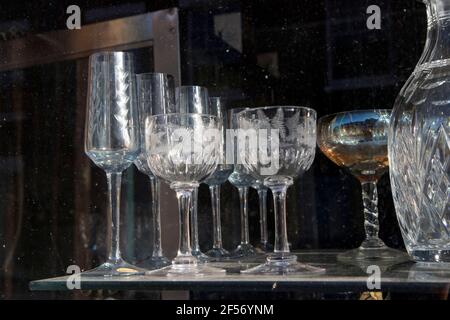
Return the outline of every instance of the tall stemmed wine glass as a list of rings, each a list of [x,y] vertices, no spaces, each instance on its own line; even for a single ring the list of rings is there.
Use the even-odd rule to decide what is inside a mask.
[[[259,207],[260,234],[260,242],[257,248],[266,253],[272,251],[273,247],[270,243],[268,239],[267,211],[267,198],[268,188],[264,185],[263,181],[255,180],[252,186],[258,193]]]
[[[160,73],[145,73],[136,75],[139,110],[139,116],[140,141],[141,145],[140,152],[134,163],[138,169],[140,171],[149,177],[151,189],[152,208],[153,246],[152,255],[146,259],[139,265],[147,269],[158,269],[170,264],[170,262],[163,254],[161,242],[161,231],[160,208],[159,197],[160,199],[160,180],[153,175],[148,165],[145,150],[145,119],[151,115],[173,113],[175,112],[174,90],[174,78],[168,74]]]
[[[377,182],[388,169],[387,137],[391,110],[379,109],[360,110],[338,113],[322,117],[318,122],[318,144],[322,152],[331,160],[338,165],[346,168],[360,181],[362,188],[362,197],[364,208],[364,225],[366,238],[358,248],[339,255],[338,259],[343,261],[370,260],[393,260],[400,259],[404,260],[407,256],[403,252],[387,247],[378,235],[379,231]]]
[[[176,93],[175,97],[176,101],[176,112],[185,114],[189,113],[202,114],[209,114],[209,97],[207,88],[199,86],[181,86],[176,88]],[[209,260],[208,256],[203,253],[200,249],[199,243],[198,224],[198,187],[195,187],[193,193],[191,205],[191,228],[192,254],[198,258],[201,262],[205,262]]]
[[[136,158],[139,152],[138,111],[137,109],[135,79],[132,54],[124,52],[102,52],[91,55],[89,59],[89,76],[87,110],[85,132],[85,153],[95,164],[106,172],[108,183],[109,198],[108,217],[108,226],[111,230],[108,257],[107,261],[95,269],[84,272],[83,275],[90,276],[119,276],[143,273],[143,270],[129,264],[122,259],[120,248],[120,205],[121,173],[130,166]]]
[[[174,114],[149,116],[146,121],[145,140],[146,151],[149,166],[155,175],[169,182],[172,189],[176,192],[178,200],[180,221],[179,228],[180,236],[178,253],[171,266],[149,272],[149,274],[156,275],[217,275],[224,274],[224,270],[211,267],[206,264],[198,264],[198,259],[192,254],[190,236],[190,218],[192,195],[195,189],[199,187],[199,182],[211,174],[216,168],[219,161],[222,148],[221,126],[221,120],[214,116],[197,114],[183,114],[178,113]]]
[[[256,254],[256,250],[253,245],[251,245],[249,236],[248,213],[248,192],[249,188],[255,181],[255,179],[242,164],[238,162],[238,151],[240,142],[237,136],[233,136],[234,141],[227,141],[227,145],[234,146],[233,150],[229,150],[233,157],[233,171],[227,180],[237,188],[239,193],[241,226],[241,234],[240,243],[231,254],[234,258],[254,256]],[[247,109],[245,108],[234,108],[229,111],[229,116],[231,129],[234,129],[237,133],[238,125],[236,115],[240,112]]]
[[[230,253],[223,248],[222,240],[220,196],[221,184],[225,183],[233,170],[233,166],[226,163],[225,136],[227,125],[227,117],[225,108],[220,97],[210,97],[209,101],[210,103],[210,114],[216,116],[220,119],[222,119],[222,127],[223,147],[220,162],[213,174],[203,182],[209,186],[211,197],[212,206],[213,228],[213,247],[206,253],[211,259],[209,260],[219,260],[230,257]]]
[[[239,155],[244,166],[257,180],[263,181],[264,185],[271,189],[274,198],[275,228],[275,241],[274,252],[268,255],[264,264],[240,272],[250,274],[269,274],[282,275],[287,274],[306,275],[325,271],[320,268],[298,262],[295,254],[290,253],[287,235],[286,202],[286,191],[293,183],[293,179],[301,175],[310,168],[315,155],[316,139],[316,112],[310,108],[291,106],[273,106],[244,110],[237,115],[239,129],[244,136],[239,137],[240,144]]]

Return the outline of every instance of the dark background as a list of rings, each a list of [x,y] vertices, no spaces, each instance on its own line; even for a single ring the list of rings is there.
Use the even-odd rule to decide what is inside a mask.
[[[66,6],[73,4],[80,5],[83,25],[173,7],[179,7],[182,83],[208,86],[211,95],[226,97],[227,108],[281,104],[305,105],[316,109],[319,116],[344,110],[374,108],[392,108],[395,97],[417,62],[425,42],[426,20],[424,4],[414,0],[382,1],[314,0],[196,1],[189,0],[171,1],[15,1],[0,2],[0,41],[66,28]],[[82,143],[84,108],[84,100],[77,96],[76,89],[86,87],[86,76],[78,67],[86,60],[58,62],[0,73],[0,299],[23,298],[105,297],[106,293],[92,292],[83,294],[33,293],[28,291],[28,281],[65,274],[67,265],[78,264],[85,268],[93,267],[105,258],[104,244],[106,201],[106,176],[84,156]],[[356,248],[364,237],[360,182],[335,165],[318,151],[312,168],[291,187],[288,193],[288,229],[292,249]],[[128,260],[135,262],[151,254],[148,181],[134,168],[129,168],[123,177],[123,251]],[[393,208],[388,174],[379,181],[380,236],[389,245],[396,248],[404,248]],[[222,189],[224,245],[231,250],[239,241],[239,217],[237,191],[227,182]],[[211,247],[212,231],[208,187],[202,186],[200,192],[199,220],[201,248],[205,251]],[[237,14],[240,25],[241,42],[227,38],[226,31],[215,28],[215,17],[225,17],[234,23]],[[250,218],[251,240],[256,244],[259,237],[257,194],[253,189],[250,194]],[[366,8],[373,3],[381,7],[381,30],[368,30],[366,26]],[[140,60],[140,72],[151,71],[149,51],[135,50]],[[270,240],[273,239],[273,211],[269,211]],[[138,293],[121,293],[119,297],[139,297]],[[146,293],[143,297],[158,297],[157,293]]]

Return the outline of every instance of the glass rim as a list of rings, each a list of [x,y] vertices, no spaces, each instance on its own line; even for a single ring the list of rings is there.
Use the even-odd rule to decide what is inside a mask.
[[[103,56],[113,56],[117,54],[128,56],[131,58],[133,57],[133,53],[125,51],[106,50],[104,51],[99,51],[94,53],[89,56],[90,59],[92,59]]]
[[[345,114],[355,114],[367,112],[386,111],[390,114],[392,113],[392,109],[361,109],[359,110],[355,110],[343,111],[335,113],[325,115],[319,118],[318,121],[320,121],[327,118],[334,117]]]
[[[159,76],[159,77],[163,76],[167,76],[169,78],[174,78],[174,76],[168,73],[156,72],[144,72],[142,73],[136,73],[136,77],[139,78],[148,77],[152,77]]]
[[[232,107],[234,108],[227,109],[228,114],[229,113],[232,113],[234,110],[234,113],[237,114],[243,111],[249,110],[252,108],[248,107]],[[235,111],[236,110],[241,110],[239,111]]]
[[[316,119],[317,117],[317,111],[309,107],[304,106],[286,105],[274,105],[270,106],[265,106],[253,108],[248,107],[244,107],[244,110],[238,112],[239,116],[241,113],[254,111],[263,110],[275,109],[282,108],[290,110],[303,110],[308,111],[316,115]]]
[[[185,116],[187,117],[192,116],[196,116],[204,118],[208,118],[217,119],[217,120],[218,123],[219,121],[218,119],[222,119],[221,118],[214,115],[209,114],[197,113],[181,113],[171,112],[173,113],[168,113],[152,115],[147,116],[147,119],[154,118],[162,117],[175,116]]]
[[[207,90],[209,89],[205,86],[195,85],[179,85],[181,86],[177,86],[175,87],[176,91],[178,88],[178,90],[182,88],[198,88],[203,90]]]

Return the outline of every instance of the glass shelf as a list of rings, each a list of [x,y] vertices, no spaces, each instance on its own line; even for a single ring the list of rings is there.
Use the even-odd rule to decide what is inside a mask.
[[[256,265],[259,261],[247,261],[220,263],[211,263],[211,265],[225,268],[227,272],[226,276],[216,277],[176,277],[170,278],[158,276],[133,276],[117,278],[104,278],[100,277],[82,278],[80,285],[82,290],[98,290],[102,289],[119,290],[187,290],[194,291],[198,290],[207,291],[274,291],[331,292],[360,291],[432,292],[448,291],[450,286],[450,265],[428,266],[409,261],[395,264],[381,264],[374,262],[363,264],[345,264],[337,261],[336,256],[343,251],[328,251],[296,251],[299,261],[326,268],[326,272],[323,274],[305,277],[299,276],[257,276],[240,274],[239,270]],[[69,276],[64,276],[55,278],[32,281],[29,286],[32,291],[64,291],[69,289],[66,283]],[[367,287],[371,283],[374,267],[368,269],[369,265],[378,266],[381,273],[381,277],[379,289]]]

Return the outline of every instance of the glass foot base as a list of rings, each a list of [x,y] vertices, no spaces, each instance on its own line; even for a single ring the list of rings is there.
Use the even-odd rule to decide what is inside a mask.
[[[293,256],[269,256],[265,263],[249,269],[240,272],[244,274],[257,275],[287,275],[304,276],[308,276],[313,274],[317,274],[324,273],[325,269],[321,268],[298,262],[296,256],[292,255]]]
[[[409,260],[409,257],[406,252],[405,252],[388,247],[379,239],[373,239],[371,240],[365,240],[359,248],[355,249],[342,253],[337,256],[338,261],[346,262],[361,261],[368,261],[366,260],[375,261],[393,261],[398,262],[405,261]]]
[[[171,266],[165,267],[161,269],[147,272],[148,275],[157,276],[166,276],[170,277],[189,276],[201,277],[206,276],[221,276],[226,274],[225,270],[223,269],[208,266],[207,264],[189,264],[185,265],[177,264],[172,264]]]
[[[411,256],[417,263],[434,265],[450,265],[450,248],[445,248],[439,249],[432,248],[434,249],[417,249],[413,248],[410,252]]]
[[[223,248],[211,248],[206,254],[209,258],[210,261],[219,261],[226,260],[230,258],[230,253],[226,250]]]
[[[128,263],[121,259],[119,260],[108,261],[97,267],[93,269],[85,271],[80,274],[83,277],[101,277],[124,276],[143,275],[147,270],[135,266]]]
[[[233,258],[246,257],[255,255],[257,252],[257,250],[250,244],[239,244],[236,249],[232,251],[231,256]]]
[[[191,253],[196,259],[197,257],[198,262],[203,263],[207,262],[209,261],[209,257],[202,252],[198,249],[194,250],[193,249]]]
[[[258,249],[263,252],[265,253],[269,253],[273,252],[273,245],[272,245],[269,243],[261,243],[257,246],[257,250]]]
[[[139,263],[139,267],[149,270],[161,269],[162,268],[170,265],[171,264],[170,260],[163,256],[152,256],[148,258]]]

